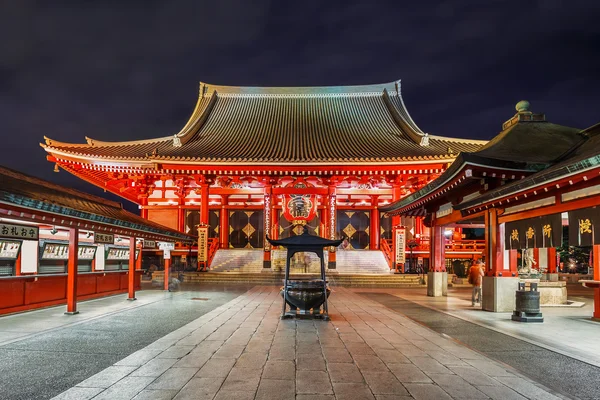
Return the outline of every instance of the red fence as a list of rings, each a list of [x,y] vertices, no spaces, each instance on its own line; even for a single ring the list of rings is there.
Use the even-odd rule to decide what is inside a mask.
[[[56,275],[35,275],[0,278],[0,315],[5,314],[61,304],[66,304],[67,274],[58,274]],[[78,275],[77,294],[77,300],[84,300],[128,292],[128,271],[115,271],[113,272],[103,272],[83,273]],[[135,289],[140,290],[140,279],[142,271],[136,271]]]

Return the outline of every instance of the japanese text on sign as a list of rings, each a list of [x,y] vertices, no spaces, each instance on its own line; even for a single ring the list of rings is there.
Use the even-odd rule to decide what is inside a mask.
[[[31,240],[37,240],[39,236],[39,227],[25,226],[4,223],[0,223],[0,236],[2,237],[17,238]]]
[[[99,233],[96,232],[94,235],[94,243],[113,244],[114,244],[114,236],[113,234],[109,234]]]
[[[404,228],[400,228],[395,231],[395,263],[400,264],[405,263],[406,240],[405,239],[406,231]]]

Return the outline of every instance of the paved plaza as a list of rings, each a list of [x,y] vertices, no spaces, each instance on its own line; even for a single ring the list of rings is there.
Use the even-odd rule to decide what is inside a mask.
[[[280,320],[281,300],[276,287],[255,287],[247,292],[173,331],[60,394],[55,399],[327,399],[526,399],[555,399],[564,397],[528,379],[507,365],[495,361],[382,305],[345,288],[334,288],[329,306],[332,318],[330,322],[306,320]]]

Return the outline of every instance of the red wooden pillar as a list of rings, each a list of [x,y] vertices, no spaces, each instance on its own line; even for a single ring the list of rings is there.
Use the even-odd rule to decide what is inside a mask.
[[[148,203],[148,198],[149,197],[145,196],[141,198],[141,210],[140,214],[142,218],[147,219],[148,219],[148,207],[147,209]]]
[[[208,225],[209,221],[209,185],[204,182],[201,186],[201,204],[200,219],[200,223]]]
[[[548,267],[547,269],[548,273],[557,273],[557,255],[556,248],[554,247],[549,247],[551,248],[547,248],[547,259]]]
[[[370,222],[370,250],[378,250],[380,241],[380,225],[378,205],[378,196],[371,196],[371,201]]]
[[[128,300],[132,301],[136,300],[135,295],[135,282],[136,260],[135,256],[136,250],[136,237],[130,237],[129,255],[128,282]]]
[[[600,245],[594,245],[593,248],[593,255],[592,253],[593,260],[592,264],[594,269],[593,279],[600,282]],[[593,318],[600,318],[600,288],[594,288],[594,309]]]
[[[487,211],[484,217],[485,227],[485,232],[486,246],[485,248],[486,276],[515,276],[509,271],[504,271],[504,259],[505,237],[504,230],[506,225],[498,224],[498,218],[497,209],[492,209]]]
[[[178,231],[183,232],[185,232],[186,228],[185,219],[186,215],[185,214],[185,209],[184,207],[185,203],[185,199],[183,198],[179,200],[178,211]]]
[[[276,198],[277,200],[276,196],[273,201],[274,201],[272,209],[272,215],[271,219],[272,221],[271,236],[274,240],[279,238],[279,210],[276,206]]]
[[[164,290],[169,290],[169,276],[171,261],[171,259],[164,259]],[[167,251],[171,251],[169,250],[164,250]]]
[[[430,271],[439,272],[446,272],[445,255],[445,239],[443,226],[439,225],[433,225],[430,230],[431,231],[430,238]]]
[[[220,225],[219,230],[220,244],[220,248],[225,249],[229,247],[229,218],[227,206],[228,199],[229,195],[221,195],[221,208],[219,218]]]
[[[65,314],[71,315],[78,314],[77,307],[77,288],[78,272],[77,268],[78,264],[78,240],[79,228],[69,228],[69,238],[67,272],[67,311]]]
[[[394,202],[401,199],[402,194],[402,186],[399,184],[393,184],[392,187],[392,202]],[[398,215],[394,215],[396,216],[392,216],[392,218],[391,223],[392,227],[401,225],[401,217]]]

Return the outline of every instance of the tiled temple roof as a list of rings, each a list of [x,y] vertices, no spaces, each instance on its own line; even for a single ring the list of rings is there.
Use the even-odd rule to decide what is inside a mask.
[[[411,118],[402,100],[399,82],[377,85],[330,87],[298,87],[280,88],[234,87],[201,84],[197,105],[189,121],[177,135],[160,138],[127,142],[104,142],[87,138],[87,144],[69,144],[47,139],[44,146],[49,153],[110,160],[203,163],[328,163],[345,162],[366,163],[453,159],[458,153],[476,151],[484,145],[485,141],[457,139],[428,135],[421,131]]]
[[[501,169],[518,172],[530,176],[534,179],[538,175],[544,177],[559,166],[564,166],[562,161],[566,155],[577,151],[588,139],[588,135],[580,129],[563,126],[547,122],[544,114],[534,114],[528,110],[529,102],[522,101],[517,104],[517,114],[512,118],[503,124],[503,130],[478,151],[461,153],[459,157],[437,178],[419,190],[400,200],[381,208],[385,212],[392,213],[412,207],[433,193],[443,188],[462,170],[469,165],[492,169]],[[530,179],[524,179],[512,184],[506,184],[475,199],[486,198],[497,192],[499,193],[530,181]],[[475,200],[464,203],[472,204]]]
[[[108,225],[124,229],[130,229],[138,232],[142,235],[161,236],[166,240],[192,242],[194,237],[148,220],[125,210],[120,203],[108,200],[72,189],[60,186],[53,183],[0,166],[0,203],[26,208],[31,210],[61,215],[93,223]]]

